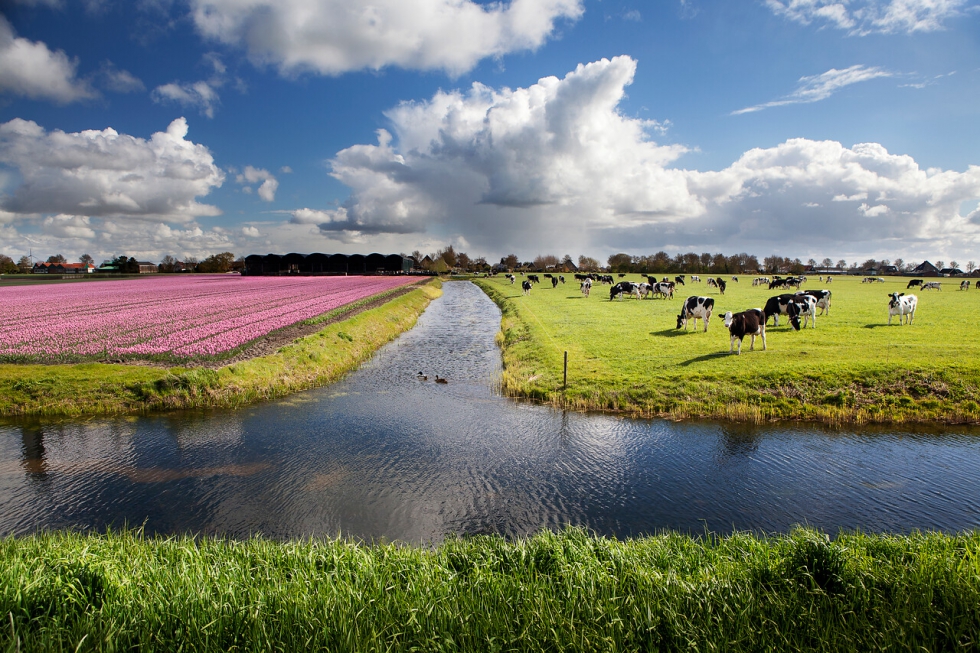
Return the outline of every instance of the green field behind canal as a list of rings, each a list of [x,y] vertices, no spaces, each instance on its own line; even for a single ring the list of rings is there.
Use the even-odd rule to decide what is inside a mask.
[[[886,278],[884,283],[863,284],[859,277],[838,277],[829,286],[813,279],[802,288],[832,290],[830,315],[816,318],[816,328],[794,332],[783,319],[779,328],[768,327],[768,351],[762,352],[759,340],[751,353],[746,339],[741,356],[729,355],[730,337],[720,318],[727,309],[735,312],[761,306],[778,291],[751,284],[751,277],[728,283],[726,293],[689,280],[672,299],[609,300],[609,286],[597,284],[585,299],[569,274],[569,283],[552,288],[550,283],[535,285],[528,296],[502,276],[476,281],[503,309],[501,342],[505,368],[502,383],[504,393],[574,409],[616,411],[642,416],[701,417],[743,420],[795,419],[859,423],[884,422],[977,422],[980,412],[980,291],[958,291],[959,280],[943,280],[943,291],[911,290],[920,298],[913,326],[888,325],[887,293],[906,291],[907,278]],[[682,302],[690,295],[713,296],[716,309],[706,333],[675,329]],[[563,352],[568,351],[568,383],[563,391]],[[641,281],[640,275],[627,275],[626,280]]]

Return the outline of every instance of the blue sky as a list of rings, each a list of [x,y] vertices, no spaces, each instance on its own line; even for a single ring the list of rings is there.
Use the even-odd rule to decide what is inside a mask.
[[[433,0],[3,0],[0,24],[0,254],[107,258],[124,252],[142,259],[275,252],[431,252],[449,243],[477,257],[583,254],[603,259],[613,252],[742,252],[824,259],[980,260],[980,8],[975,0],[666,0],[512,0],[499,3]]]

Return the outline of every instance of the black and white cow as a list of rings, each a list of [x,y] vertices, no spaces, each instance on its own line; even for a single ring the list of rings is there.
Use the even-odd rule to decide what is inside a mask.
[[[775,277],[772,281],[769,282],[768,288],[771,289],[780,288],[786,286],[787,280],[779,277]]]
[[[515,284],[516,278],[513,274],[507,274],[506,277],[510,282],[511,285]]]
[[[555,288],[556,288],[559,282],[559,280],[555,277],[551,277],[552,287]]]
[[[585,297],[589,297],[592,285],[592,280],[586,277],[581,283],[580,289],[582,293]]]
[[[816,308],[817,299],[811,295],[797,293],[795,301],[800,307],[800,314],[803,318],[802,327],[806,327],[809,321],[811,324],[811,328],[815,328]]]
[[[701,282],[701,280],[700,276],[696,275],[691,275],[691,278],[692,282]]]
[[[529,295],[532,286],[532,282],[526,279],[522,281],[522,290],[524,295]]]
[[[618,296],[625,295],[634,294],[639,298],[639,291],[638,284],[626,281],[622,281],[610,288],[610,301],[614,299]]]
[[[970,280],[963,280],[965,281],[961,281],[960,288],[960,290],[969,290],[971,284]]]
[[[560,275],[559,277],[559,281],[563,284],[567,283],[566,282],[565,279],[563,275]]]
[[[774,326],[778,327],[779,316],[785,314],[788,318],[791,326],[798,331],[801,327],[800,317],[803,312],[801,303],[797,303],[798,296],[793,294],[784,294],[772,297],[767,301],[763,311],[766,324],[771,316],[774,320]]]
[[[527,280],[531,282],[538,283],[540,283],[540,280],[537,274],[533,275],[529,274],[527,276]]]
[[[725,312],[724,323],[730,333],[730,353],[734,352],[735,341],[738,340],[738,356],[741,352],[742,341],[746,335],[751,336],[750,345],[750,351],[754,350],[754,342],[756,335],[761,336],[764,352],[767,348],[765,331],[766,323],[766,318],[763,310],[756,308],[737,313]]]
[[[798,295],[805,294],[814,297],[816,301],[816,307],[821,309],[821,315],[828,314],[831,303],[831,291],[824,289],[822,290],[802,290],[795,293]]]
[[[917,287],[922,286],[923,282],[924,284],[924,279],[913,279],[909,281],[907,285],[907,289],[909,289],[913,287]]]
[[[715,279],[708,277],[707,282],[708,287],[717,287],[717,282]]]
[[[726,282],[720,277],[715,280],[718,288],[720,292],[720,294],[724,295],[726,287]]]
[[[694,330],[697,331],[697,320],[701,318],[704,328],[704,332],[706,332],[710,318],[714,305],[714,299],[709,297],[695,296],[691,296],[684,303],[681,308],[681,312],[677,317],[677,324],[676,328],[679,329],[683,326],[686,332],[688,329],[688,321],[693,321]]]
[[[921,286],[922,290],[930,289],[934,289],[940,291],[941,291],[941,282],[929,282],[925,283]]]
[[[888,324],[890,325],[893,316],[899,316],[900,320],[900,324],[906,323],[911,325],[914,318],[914,314],[917,304],[917,297],[911,294],[907,295],[904,293],[889,293],[889,313]],[[907,315],[907,322],[902,322],[905,320]]]
[[[686,285],[684,279],[684,275],[679,275],[674,277],[674,283],[680,285]]]
[[[673,282],[656,282],[651,288],[651,295],[659,295],[666,299],[672,299],[675,290],[675,286]]]

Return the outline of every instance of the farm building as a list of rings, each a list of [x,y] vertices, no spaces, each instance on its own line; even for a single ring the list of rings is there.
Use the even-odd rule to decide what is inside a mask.
[[[410,272],[413,266],[413,259],[396,254],[386,255],[374,253],[368,255],[354,254],[337,254],[329,255],[321,253],[304,254],[290,253],[283,255],[272,254],[260,255],[255,254],[246,256],[244,274],[253,276],[266,275],[352,275],[375,274],[402,274]]]

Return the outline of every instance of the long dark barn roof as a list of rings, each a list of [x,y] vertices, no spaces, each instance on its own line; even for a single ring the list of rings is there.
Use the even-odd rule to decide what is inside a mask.
[[[367,255],[357,254],[334,254],[314,253],[310,254],[290,253],[283,255],[269,253],[264,255],[254,254],[245,257],[245,268],[243,273],[251,276],[268,275],[339,275],[362,274],[402,274],[410,272],[414,264],[413,259],[397,254],[384,255],[375,252]]]

